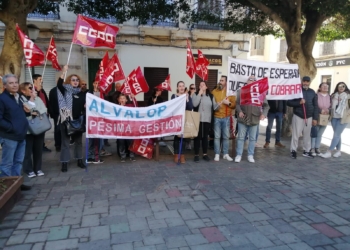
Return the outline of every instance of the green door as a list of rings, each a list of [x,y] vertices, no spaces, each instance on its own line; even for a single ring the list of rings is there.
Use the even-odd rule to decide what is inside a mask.
[[[92,85],[96,75],[97,70],[98,70],[101,59],[88,59],[88,85],[89,89],[93,89],[93,85]]]

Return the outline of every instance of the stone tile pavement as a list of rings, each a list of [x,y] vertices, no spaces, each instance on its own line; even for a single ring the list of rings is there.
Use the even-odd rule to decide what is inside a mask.
[[[181,250],[234,249],[297,250],[320,249],[350,249],[350,156],[343,153],[342,158],[325,160],[320,158],[308,159],[300,155],[296,161],[290,158],[288,149],[271,149],[256,148],[256,164],[249,164],[244,154],[241,164],[224,161],[194,163],[190,152],[187,163],[179,166],[172,163],[170,153],[163,148],[160,162],[138,158],[136,162],[120,163],[116,156],[116,148],[112,140],[112,147],[107,148],[115,154],[105,158],[105,164],[90,165],[87,171],[79,169],[74,162],[70,162],[68,173],[61,173],[57,152],[44,154],[44,177],[37,177],[26,181],[33,187],[31,191],[23,192],[23,198],[16,206],[0,226],[0,249],[9,250],[41,249],[124,250],[132,249],[143,250],[177,249]],[[53,147],[48,134],[48,147]],[[260,139],[262,143],[265,136],[261,135]]]

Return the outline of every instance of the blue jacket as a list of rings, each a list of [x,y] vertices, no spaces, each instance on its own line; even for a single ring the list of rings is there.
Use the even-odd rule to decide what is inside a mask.
[[[20,99],[18,104],[14,96],[10,94],[7,90],[3,90],[5,91],[0,95],[0,137],[3,138],[16,141],[20,141],[25,140],[28,129],[28,123],[25,112],[23,108],[23,104]]]

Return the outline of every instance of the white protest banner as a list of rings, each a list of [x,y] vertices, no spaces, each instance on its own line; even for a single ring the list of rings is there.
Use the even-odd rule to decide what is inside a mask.
[[[287,64],[275,63],[259,61],[236,59],[228,57],[228,77],[227,82],[228,86],[227,91],[227,96],[234,95],[236,91],[242,87],[247,81],[250,76],[254,75],[258,79],[266,77],[268,78],[269,89],[266,98],[269,100],[285,100],[298,98],[302,98],[302,89],[298,66],[297,64]]]
[[[88,93],[86,96],[86,138],[108,138],[112,139],[125,138],[129,139],[152,138],[172,135],[183,134],[185,118],[186,94],[169,101],[147,107],[132,107],[117,105],[104,100],[94,95]]]

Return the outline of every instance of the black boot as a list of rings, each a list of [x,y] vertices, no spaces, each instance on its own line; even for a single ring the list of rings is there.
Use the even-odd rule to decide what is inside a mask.
[[[67,162],[63,162],[62,165],[61,172],[67,172],[68,170],[68,163]]]
[[[77,166],[84,169],[86,168],[86,166],[83,161],[82,159],[78,159]]]

